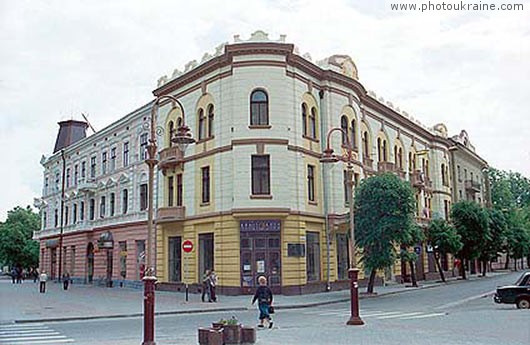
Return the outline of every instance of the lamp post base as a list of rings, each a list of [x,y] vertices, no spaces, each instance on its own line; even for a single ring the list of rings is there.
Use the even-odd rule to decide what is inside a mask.
[[[350,287],[351,309],[351,315],[349,319],[346,324],[349,325],[364,325],[364,321],[360,318],[359,311],[359,307],[358,284],[358,275],[359,269],[355,268],[350,268],[348,272],[350,280]]]
[[[154,338],[154,324],[155,290],[156,277],[149,275],[143,278],[144,286],[144,329],[143,340],[142,345],[156,345]]]

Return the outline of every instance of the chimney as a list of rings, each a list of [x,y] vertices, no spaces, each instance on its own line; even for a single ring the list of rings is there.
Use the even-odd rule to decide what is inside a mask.
[[[73,120],[66,120],[58,123],[60,127],[56,140],[54,149],[53,153],[55,153],[85,138],[86,136],[86,129],[88,128],[88,124],[86,122]]]

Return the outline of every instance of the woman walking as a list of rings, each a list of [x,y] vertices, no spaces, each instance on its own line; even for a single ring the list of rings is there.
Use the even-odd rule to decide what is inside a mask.
[[[260,324],[258,325],[259,329],[264,327],[264,321],[267,320],[268,324],[268,328],[273,328],[273,322],[269,312],[273,299],[273,294],[271,290],[267,285],[267,278],[261,275],[258,279],[259,285],[254,296],[252,300],[253,305],[257,299],[258,303],[259,315]]]

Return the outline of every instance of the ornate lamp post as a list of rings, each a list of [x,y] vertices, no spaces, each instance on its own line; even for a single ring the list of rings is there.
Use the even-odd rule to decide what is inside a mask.
[[[146,265],[145,276],[143,277],[144,287],[144,336],[142,345],[155,345],[154,336],[154,310],[155,300],[154,296],[156,279],[153,264],[153,217],[154,211],[153,206],[154,184],[154,171],[158,161],[156,156],[157,152],[156,136],[164,130],[156,127],[156,120],[161,101],[166,99],[172,102],[172,109],[177,108],[177,103],[182,111],[182,123],[178,130],[176,136],[170,140],[176,143],[183,154],[188,145],[195,142],[190,132],[190,128],[185,125],[184,109],[181,103],[174,97],[170,95],[163,95],[156,98],[153,103],[151,111],[150,138],[147,147],[147,158],[145,161],[148,166],[148,212],[147,235],[146,258]]]
[[[339,157],[333,154],[333,150],[330,145],[330,138],[332,133],[336,131],[341,132],[346,141],[347,153],[345,157],[343,157],[347,164],[347,192],[350,197],[349,208],[351,248],[352,257],[350,261],[350,268],[348,272],[350,280],[351,315],[346,325],[363,325],[364,323],[359,314],[358,278],[359,269],[357,267],[355,238],[354,231],[354,213],[353,190],[353,164],[354,160],[353,155],[353,148],[348,137],[348,133],[342,129],[337,127],[329,129],[327,136],[326,148],[322,157],[320,160],[323,163],[335,163],[339,161]]]

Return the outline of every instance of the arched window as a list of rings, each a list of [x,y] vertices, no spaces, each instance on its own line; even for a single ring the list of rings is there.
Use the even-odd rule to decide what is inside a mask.
[[[346,116],[344,114],[341,118],[341,128],[343,132],[342,133],[342,145],[346,145],[347,141],[348,125],[348,121]]]
[[[398,150],[398,165],[399,169],[403,170],[403,152],[401,146]]]
[[[413,172],[413,153],[411,152],[410,151],[408,156],[409,162],[409,172]]]
[[[365,158],[369,159],[370,158],[369,151],[369,147],[368,132],[366,131],[364,131],[362,135],[363,147],[363,153],[365,157]]]
[[[382,142],[381,138],[378,138],[377,141],[378,157],[378,161],[381,162],[382,160]]]
[[[356,123],[354,118],[351,122],[350,135],[350,139],[352,147],[352,148],[356,148],[357,147],[356,132]]]
[[[214,115],[214,105],[212,104],[210,104],[208,108],[208,137],[213,137],[213,133]]]
[[[268,125],[269,122],[268,117],[268,97],[266,93],[262,90],[256,90],[252,92],[250,99],[250,108],[251,114],[250,125]]]
[[[302,117],[303,131],[303,135],[306,136],[307,134],[307,107],[305,103],[302,103],[302,107],[301,105],[302,111]]]
[[[446,184],[445,169],[445,164],[442,163],[441,166],[441,171],[442,183],[445,187]]]
[[[396,144],[394,147],[394,155],[395,161],[395,165],[397,168],[399,164],[398,161],[398,147]]]
[[[198,140],[204,139],[206,135],[206,123],[204,113],[204,111],[201,107],[198,112],[199,125],[198,132],[199,130],[198,136]]]
[[[175,133],[175,129],[174,122],[172,121],[170,121],[168,125],[169,135],[169,141],[168,146],[171,147],[172,145],[172,138],[174,137]]]
[[[383,160],[385,163],[388,159],[387,154],[388,156],[387,149],[387,141],[385,140],[383,140],[383,144],[382,148],[383,152]]]
[[[310,124],[309,122],[310,136],[314,139],[316,139],[317,135],[316,134],[316,108],[312,106],[311,111],[309,118]]]

